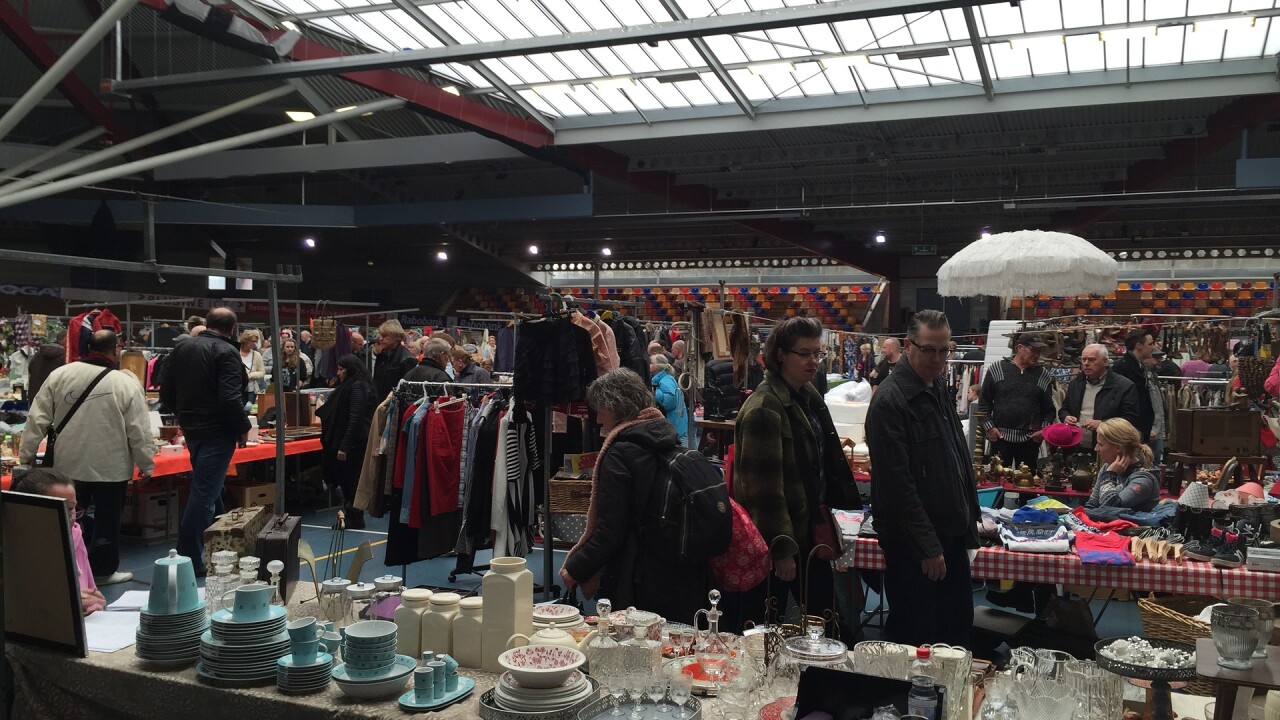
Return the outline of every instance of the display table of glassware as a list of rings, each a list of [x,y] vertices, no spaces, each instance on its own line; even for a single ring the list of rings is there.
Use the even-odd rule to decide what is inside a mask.
[[[1249,670],[1234,670],[1223,667],[1219,661],[1220,653],[1213,639],[1203,637],[1196,642],[1197,657],[1196,674],[1202,679],[1217,683],[1216,704],[1217,717],[1230,718],[1234,712],[1238,688],[1251,688],[1264,691],[1280,689],[1280,646],[1265,646],[1266,657],[1257,659]]]

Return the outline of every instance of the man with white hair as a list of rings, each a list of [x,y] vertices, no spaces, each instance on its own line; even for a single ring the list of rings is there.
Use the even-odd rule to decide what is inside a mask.
[[[892,373],[899,362],[902,354],[900,340],[891,337],[885,339],[881,345],[882,353],[882,360],[869,375],[868,380],[873,387],[877,386]]]
[[[1079,425],[1084,433],[1076,451],[1091,451],[1094,446],[1094,432],[1101,422],[1111,418],[1120,417],[1137,426],[1140,409],[1137,389],[1133,382],[1111,370],[1109,350],[1102,344],[1090,344],[1083,349],[1081,359],[1081,371],[1069,384],[1064,402],[1058,414],[1060,420],[1069,424]]]

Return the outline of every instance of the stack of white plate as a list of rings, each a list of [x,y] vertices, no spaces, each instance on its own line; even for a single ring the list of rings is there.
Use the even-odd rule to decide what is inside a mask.
[[[555,687],[542,689],[523,687],[510,672],[503,673],[495,687],[495,700],[504,709],[515,712],[554,712],[570,707],[590,695],[594,689],[582,672],[575,669],[562,684]]]
[[[548,604],[533,607],[533,624],[536,629],[548,628],[553,622],[557,628],[564,630],[580,625],[583,621],[580,611],[576,607],[562,604]]]
[[[139,626],[136,632],[135,655],[143,660],[160,665],[173,666],[188,665],[198,659],[201,634],[210,626],[203,605],[190,612],[170,615],[151,614],[144,608],[141,613]]]
[[[214,613],[210,629],[200,637],[200,662],[196,668],[199,676],[226,684],[251,685],[267,683],[276,678],[278,659],[290,653],[290,638],[285,628],[286,612],[284,607],[270,606],[269,619],[255,622],[236,622],[229,611],[224,610]]]
[[[309,663],[297,662],[295,655],[288,655],[277,660],[277,685],[279,690],[287,694],[303,694],[320,691],[329,685],[334,657],[324,652],[317,654]]]

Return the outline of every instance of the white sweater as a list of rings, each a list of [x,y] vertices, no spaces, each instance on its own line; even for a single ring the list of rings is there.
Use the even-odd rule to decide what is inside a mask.
[[[154,445],[145,394],[133,375],[116,370],[111,372],[97,385],[58,438],[54,468],[75,481],[100,482],[119,482],[133,479],[135,465],[146,475],[154,470]],[[102,366],[86,362],[72,362],[53,371],[34,399],[22,436],[20,462],[32,465],[41,442],[50,427],[57,427],[81,393],[103,370]]]

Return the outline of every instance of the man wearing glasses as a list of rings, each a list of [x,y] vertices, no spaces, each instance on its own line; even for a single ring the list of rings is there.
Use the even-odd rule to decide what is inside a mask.
[[[766,542],[771,544],[773,567],[772,585],[777,609],[786,608],[788,591],[800,602],[803,597],[800,569],[814,546],[812,526],[822,519],[822,508],[860,508],[862,502],[827,407],[812,382],[826,353],[821,342],[822,327],[815,318],[792,317],[774,326],[764,345],[766,379],[745,402],[736,418],[734,496],[747,510]],[[830,562],[815,560],[810,565],[811,575],[805,579],[810,614],[820,615],[830,607],[834,584]],[[727,616],[730,626],[744,619],[764,620],[758,616],[764,606],[767,580],[741,598],[742,617]]]
[[[976,482],[951,392],[944,381],[949,353],[950,330],[946,315],[933,309],[917,312],[909,323],[904,361],[879,386],[870,403],[865,425],[871,463],[871,497],[874,525],[885,560],[884,589],[890,606],[885,639],[906,644],[943,643],[968,647],[973,618],[968,550],[978,547]]]
[[[1052,377],[1039,363],[1040,354],[1046,343],[1035,333],[1025,332],[1017,335],[1013,359],[1002,360],[989,366],[985,374],[979,396],[979,409],[987,413],[984,428],[988,440],[1005,465],[1011,468],[1023,463],[1035,470],[1045,427],[1057,421],[1052,395]]]

